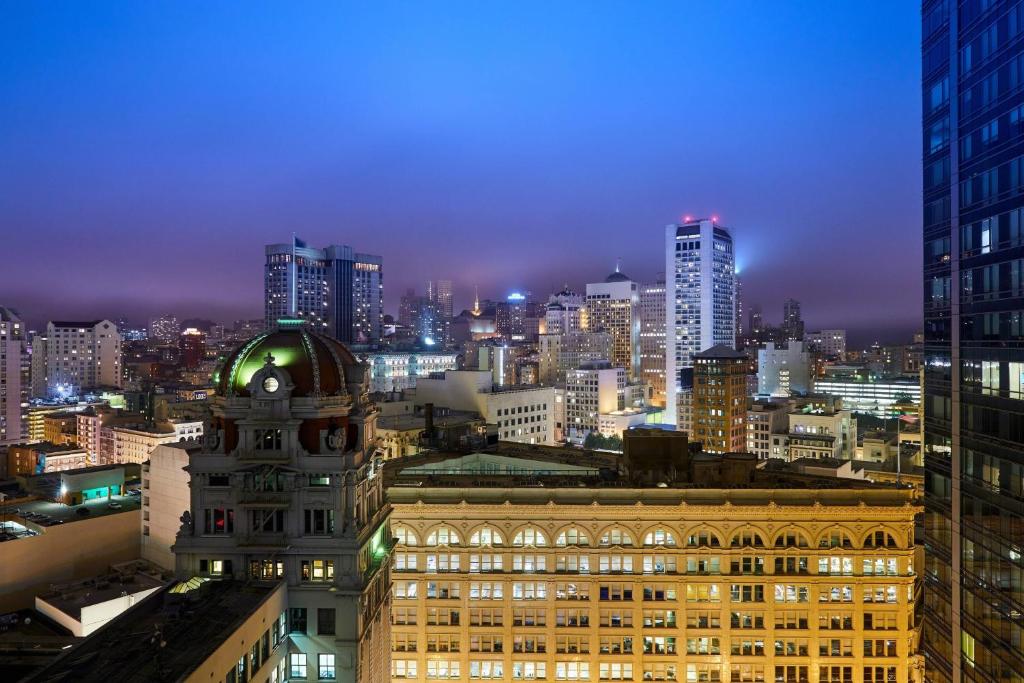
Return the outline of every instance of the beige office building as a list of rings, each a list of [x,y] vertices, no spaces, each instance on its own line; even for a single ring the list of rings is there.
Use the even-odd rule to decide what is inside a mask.
[[[613,365],[624,368],[630,379],[636,379],[640,371],[640,318],[639,285],[617,270],[606,278],[604,282],[586,284],[586,328],[590,331],[606,331],[612,335],[612,352],[609,358]]]
[[[750,469],[755,456],[697,456],[689,465],[689,483],[630,478],[611,479],[582,454],[571,464],[552,462],[537,448],[537,458],[487,453],[419,464],[397,474],[388,489],[393,535],[398,539],[393,566],[392,680],[685,681],[689,683],[919,683],[923,672],[914,612],[918,583],[914,558],[913,521],[919,510],[911,490]]]

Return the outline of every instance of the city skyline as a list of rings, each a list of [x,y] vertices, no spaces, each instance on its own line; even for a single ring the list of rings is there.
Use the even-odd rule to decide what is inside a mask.
[[[0,175],[8,188],[0,206],[13,230],[8,246],[24,256],[5,268],[0,280],[7,302],[34,324],[68,315],[149,317],[165,311],[220,320],[260,316],[262,245],[286,241],[293,231],[312,244],[353,243],[395,265],[385,284],[385,310],[394,314],[402,291],[431,279],[452,278],[456,311],[470,307],[475,284],[484,298],[499,298],[518,288],[543,297],[567,281],[576,288],[602,279],[617,262],[637,282],[653,282],[661,270],[661,229],[685,216],[717,216],[734,231],[748,306],[761,305],[770,320],[783,299],[796,297],[813,327],[849,327],[852,336],[903,338],[920,326],[920,280],[907,265],[918,261],[919,151],[916,147],[918,60],[911,37],[919,31],[916,8],[787,6],[773,11],[727,4],[715,8],[647,6],[622,14],[602,7],[581,18],[564,9],[550,15],[528,51],[518,46],[541,22],[535,11],[472,10],[442,23],[431,17],[364,16],[352,9],[325,11],[317,27],[306,17],[253,12],[227,36],[216,30],[238,17],[212,7],[207,27],[185,27],[184,17],[149,7],[112,12],[19,7],[8,24],[13,55],[3,69],[11,104],[0,117],[8,161]],[[687,49],[677,51],[669,26],[694,26]],[[822,243],[822,256],[807,260],[800,251],[810,240]],[[609,64],[608,41],[627,47],[619,64]],[[601,102],[601,113],[578,123],[590,102]],[[692,56],[713,44],[717,57],[708,63]],[[270,44],[258,60],[247,59],[257,41]],[[853,292],[887,306],[858,307]],[[268,36],[305,49],[285,53]],[[856,248],[865,255],[857,260],[835,257]],[[71,28],[90,21],[87,36]],[[801,36],[819,35],[813,49]],[[266,114],[245,118],[249,106]],[[179,53],[184,40],[196,54]]]

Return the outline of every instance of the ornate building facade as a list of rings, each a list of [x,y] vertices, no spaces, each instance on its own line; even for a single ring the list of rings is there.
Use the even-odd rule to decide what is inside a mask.
[[[232,578],[267,584],[283,582],[287,585],[285,625],[289,646],[270,680],[315,679],[374,682],[387,679],[390,533],[379,472],[368,447],[374,438],[377,410],[368,398],[370,372],[341,343],[298,326],[257,335],[229,356],[217,378],[218,395],[210,402],[213,416],[201,449],[189,454],[191,512],[185,512],[173,550],[179,578]]]
[[[734,456],[703,456],[703,469],[689,476],[702,484],[637,484],[638,478],[609,476],[607,468],[477,453],[460,459],[408,466],[387,487],[396,544],[393,569],[392,679],[413,680],[686,681],[690,683],[917,683],[923,679],[915,612],[918,582],[914,560],[913,520],[918,508],[911,490],[744,471],[738,480],[720,475]]]

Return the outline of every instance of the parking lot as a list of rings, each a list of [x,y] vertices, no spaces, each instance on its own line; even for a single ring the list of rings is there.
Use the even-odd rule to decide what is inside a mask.
[[[71,522],[76,520],[100,516],[140,508],[140,496],[136,495],[115,495],[108,498],[101,498],[87,501],[79,505],[71,506],[49,501],[34,501],[13,506],[6,510],[7,519],[15,522],[19,518],[24,519],[30,526],[34,524],[43,527]],[[87,509],[89,514],[79,513],[80,509]]]

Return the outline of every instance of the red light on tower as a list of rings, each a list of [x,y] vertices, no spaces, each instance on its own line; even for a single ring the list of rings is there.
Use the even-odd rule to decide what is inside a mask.
[[[683,217],[683,221],[684,223],[688,223],[692,221],[692,216],[690,215],[684,215]]]
[[[720,218],[716,215],[713,215],[712,217],[712,221],[713,223],[717,223],[719,219]]]

